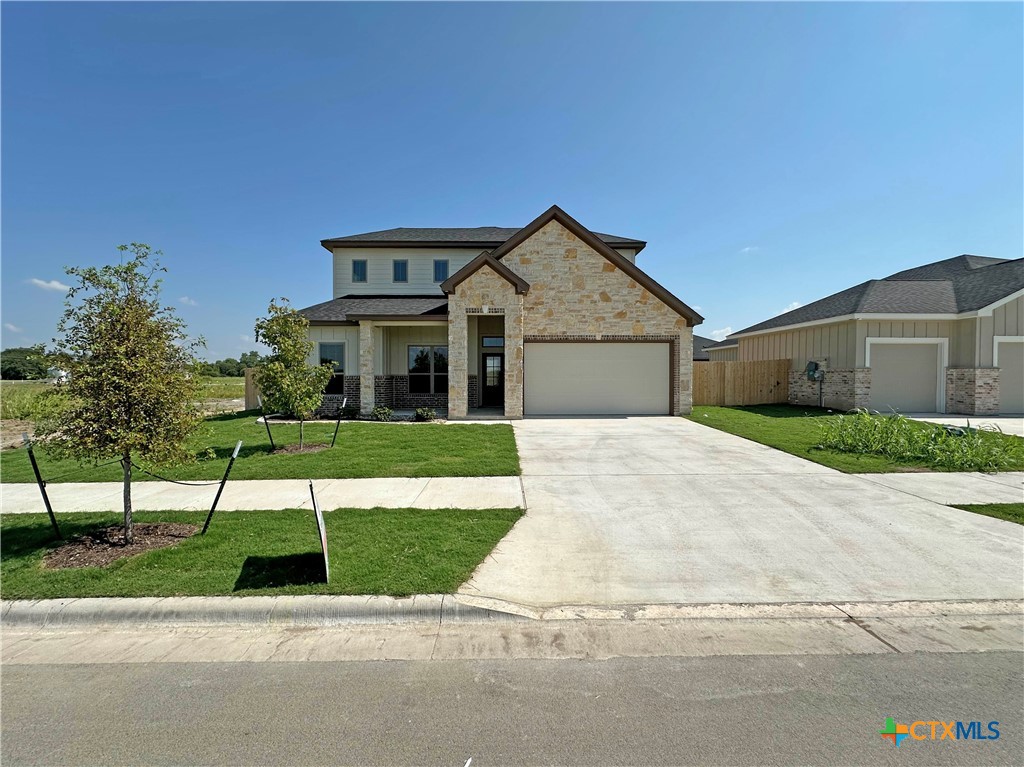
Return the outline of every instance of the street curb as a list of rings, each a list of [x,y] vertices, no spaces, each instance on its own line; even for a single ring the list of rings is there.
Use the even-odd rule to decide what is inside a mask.
[[[461,603],[458,598],[451,595],[421,595],[405,598],[381,596],[314,596],[119,598],[97,598],[3,601],[2,624],[6,627],[64,627],[102,625],[158,626],[169,625],[328,626],[350,624],[376,624],[511,621],[525,620],[521,616]]]
[[[318,627],[357,624],[396,624],[501,623],[543,621],[676,621],[702,619],[753,620],[834,619],[1003,615],[1024,615],[1024,600],[954,600],[930,601],[705,604],[577,605],[535,607],[482,597],[436,594],[397,598],[382,596],[331,596],[104,598],[37,600],[5,600],[0,604],[4,628],[46,628],[100,626],[143,628],[165,626],[233,626]]]

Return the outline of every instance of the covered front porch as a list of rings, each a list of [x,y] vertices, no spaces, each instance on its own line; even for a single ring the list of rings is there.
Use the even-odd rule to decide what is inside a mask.
[[[451,391],[458,390],[456,398],[466,401],[466,411],[453,417],[504,418],[505,380],[504,317],[499,314],[467,317],[464,346],[466,357],[465,373],[459,376],[450,367],[449,324],[446,318],[414,319],[360,319],[357,325],[330,330],[319,329],[314,339],[319,363],[332,365],[337,373],[327,387],[323,411],[330,416],[340,409],[342,402],[368,416],[376,406],[385,406],[397,411],[413,411],[418,408],[433,408],[442,418],[448,413]]]

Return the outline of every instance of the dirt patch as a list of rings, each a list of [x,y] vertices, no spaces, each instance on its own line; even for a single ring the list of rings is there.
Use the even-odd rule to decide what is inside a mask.
[[[103,567],[117,560],[137,555],[152,550],[173,546],[190,537],[198,531],[198,526],[178,523],[143,523],[134,525],[134,542],[130,545],[124,544],[124,531],[122,526],[113,526],[77,537],[61,545],[46,555],[43,561],[45,567],[52,569],[92,567]]]
[[[295,454],[316,453],[328,449],[328,445],[305,445],[301,448],[296,444],[280,447],[273,451],[273,454]]]
[[[34,432],[34,425],[32,421],[27,420],[5,419],[0,422],[0,448],[5,450],[22,446],[23,442],[22,436],[23,432],[27,432],[31,438]]]

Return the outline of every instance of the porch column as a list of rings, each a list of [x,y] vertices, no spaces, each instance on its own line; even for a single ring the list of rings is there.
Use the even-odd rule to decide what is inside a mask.
[[[360,387],[360,414],[369,415],[374,408],[375,390],[374,359],[374,329],[373,322],[368,320],[359,320],[359,365]]]
[[[450,300],[449,306],[448,347],[448,374],[449,378],[448,405],[448,419],[467,418],[468,409],[468,326],[467,317],[463,303],[458,300]]]

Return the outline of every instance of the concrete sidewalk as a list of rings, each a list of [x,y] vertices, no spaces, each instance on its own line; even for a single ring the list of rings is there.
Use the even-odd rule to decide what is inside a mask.
[[[520,477],[381,478],[312,480],[321,509],[350,508],[455,508],[460,509],[521,508],[525,505]],[[307,480],[241,480],[228,482],[218,505],[218,510],[274,510],[312,507]],[[132,484],[133,505],[136,510],[209,510],[218,486],[185,486],[165,482],[147,481]],[[122,507],[122,485],[118,483],[59,483],[46,485],[55,513],[95,511],[119,511]],[[45,512],[38,486],[26,483],[0,485],[0,511],[6,514]]]

